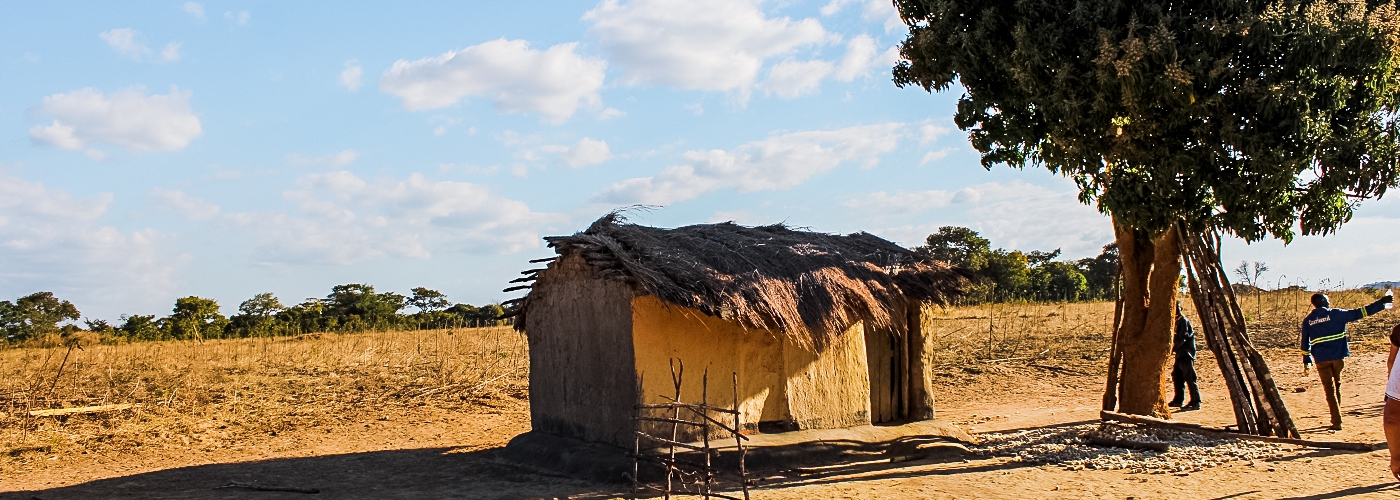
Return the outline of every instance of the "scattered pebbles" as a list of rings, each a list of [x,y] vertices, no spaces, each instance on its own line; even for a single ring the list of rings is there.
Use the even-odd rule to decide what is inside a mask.
[[[1288,448],[1275,443],[1213,438],[1193,433],[1110,422],[1104,423],[979,434],[981,444],[974,448],[974,452],[988,456],[1009,457],[1015,462],[1056,465],[1068,470],[1125,470],[1130,473],[1171,474],[1185,474],[1235,461],[1255,461],[1283,456]],[[1165,443],[1170,446],[1166,452],[1136,450],[1090,445],[1090,437],[1096,437],[1143,443]]]

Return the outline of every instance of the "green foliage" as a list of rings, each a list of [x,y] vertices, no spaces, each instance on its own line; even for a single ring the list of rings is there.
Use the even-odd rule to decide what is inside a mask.
[[[418,287],[411,290],[412,296],[407,299],[408,304],[424,312],[431,312],[445,309],[451,305],[444,295],[439,291],[428,289],[424,287]]]
[[[228,325],[229,320],[220,313],[220,308],[216,300],[192,296],[177,299],[171,315],[166,322],[170,337],[181,340],[194,339],[202,340],[222,337],[224,327]]]
[[[1025,252],[991,248],[991,242],[970,228],[946,226],[926,239],[926,245],[915,247],[915,251],[966,269],[975,274],[967,299],[972,302],[1023,300],[1046,301],[1073,301],[1099,299],[1111,296],[1113,283],[1117,273],[1117,246],[1112,244],[1104,247],[1104,253],[1097,258],[1083,259],[1074,263],[1055,261],[1062,254],[1059,249],[1050,252],[1036,251]]]
[[[52,292],[37,292],[12,301],[0,301],[0,330],[8,342],[20,342],[41,336],[60,332],[58,323],[65,321],[76,321],[82,317],[73,303],[56,298]]]
[[[1396,110],[1400,91],[1400,16],[1393,3],[1323,0],[1303,2],[1082,0],[1066,2],[1031,2],[1007,0],[896,0],[897,7],[910,29],[893,76],[896,84],[940,92],[958,84],[964,88],[954,120],[982,155],[982,165],[1041,166],[1076,181],[1082,199],[1131,227],[1155,233],[1182,219],[1198,230],[1212,226],[1253,242],[1269,235],[1290,242],[1297,226],[1305,234],[1327,234],[1351,218],[1356,200],[1380,196],[1396,184],[1400,151]]]
[[[122,324],[116,328],[118,335],[129,341],[146,341],[167,340],[166,331],[154,315],[121,315]]]

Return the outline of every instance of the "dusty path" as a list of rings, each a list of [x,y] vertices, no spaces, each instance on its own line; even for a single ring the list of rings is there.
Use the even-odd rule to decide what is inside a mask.
[[[499,449],[511,437],[528,429],[528,412],[523,402],[471,414],[426,407],[404,410],[352,423],[318,428],[218,449],[162,448],[112,456],[90,455],[37,457],[14,469],[0,471],[0,499],[135,498],[492,498],[611,497],[621,492],[608,485],[591,484],[539,471],[500,459]],[[1277,460],[1233,463],[1185,475],[1131,474],[1119,471],[1067,471],[1055,466],[1029,466],[999,458],[943,463],[910,462],[849,468],[818,475],[771,478],[753,496],[757,499],[840,498],[1321,498],[1360,497],[1396,498],[1400,492],[1386,470],[1386,451],[1358,453],[1299,450]],[[997,368],[963,379],[939,377],[946,385],[939,403],[939,416],[979,432],[1041,427],[1096,419],[1100,389],[1099,376],[1021,366]],[[1350,358],[1345,374],[1346,427],[1338,434],[1320,429],[1328,422],[1318,380],[1301,378],[1293,356],[1282,353],[1272,363],[1288,404],[1306,438],[1380,443],[1380,399],[1385,358],[1372,352]],[[1202,411],[1177,414],[1176,419],[1220,426],[1233,422],[1226,398],[1209,358],[1200,360],[1206,406]],[[231,481],[320,490],[319,495],[217,488]]]

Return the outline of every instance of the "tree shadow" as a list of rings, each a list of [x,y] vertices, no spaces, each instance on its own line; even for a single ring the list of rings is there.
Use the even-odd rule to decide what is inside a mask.
[[[1321,500],[1347,497],[1364,494],[1375,493],[1385,491],[1394,491],[1400,488],[1400,484],[1389,482],[1365,486],[1360,486],[1348,488],[1330,492],[1304,496],[1282,498],[1279,500]]]
[[[475,498],[508,500],[532,498],[613,498],[625,491],[625,487],[589,482],[552,473],[505,459],[500,448],[470,451],[454,448],[421,448],[310,457],[280,458],[247,462],[214,464],[184,467],[98,480],[48,489],[0,493],[0,500],[125,499],[231,499],[400,498]],[[239,488],[215,489],[231,482],[289,488],[318,490],[319,494],[254,490]]]

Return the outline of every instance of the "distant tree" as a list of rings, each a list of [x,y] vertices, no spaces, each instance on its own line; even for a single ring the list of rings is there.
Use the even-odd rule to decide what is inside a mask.
[[[424,312],[432,312],[448,308],[451,304],[441,292],[423,287],[412,288],[412,296],[407,299],[408,304]]]
[[[362,284],[335,285],[325,300],[326,314],[337,317],[342,328],[351,329],[385,329],[395,325],[398,311],[406,306],[406,297],[392,292],[376,293],[373,286]]]
[[[37,292],[17,299],[13,302],[0,300],[0,328],[8,342],[19,342],[40,336],[59,332],[58,323],[65,321],[75,321],[81,318],[79,311],[72,303],[55,297],[52,292]]]
[[[89,331],[101,334],[105,334],[109,335],[115,333],[115,328],[106,321],[101,319],[85,319],[84,323]]]
[[[1105,299],[1113,297],[1113,287],[1118,275],[1118,250],[1116,242],[1104,246],[1101,254],[1094,258],[1079,259],[1075,266],[1086,279],[1087,285],[1086,299]]]
[[[121,315],[122,324],[116,327],[117,332],[122,336],[131,341],[146,341],[163,340],[163,334],[161,326],[154,315]]]
[[[277,334],[278,327],[277,314],[286,309],[272,292],[258,294],[239,304],[239,313],[229,318],[229,323],[225,332],[227,336],[247,337],[252,336],[271,336]]]
[[[240,313],[245,315],[266,318],[274,316],[285,308],[274,294],[268,292],[266,293],[260,293],[245,301],[239,304],[239,309]]]
[[[1076,301],[1081,300],[1088,290],[1087,279],[1073,264],[1065,262],[1047,261],[1031,269],[1029,278],[1033,299],[1041,301]]]
[[[215,300],[192,296],[177,299],[169,320],[169,326],[172,337],[176,339],[195,339],[202,340],[222,337],[223,328],[229,322],[220,312],[219,306]]]
[[[961,267],[975,272],[986,266],[987,256],[991,251],[989,240],[980,236],[977,232],[966,227],[944,226],[939,228],[938,232],[930,235],[926,239],[925,245],[914,248],[915,251],[957,267]]]

